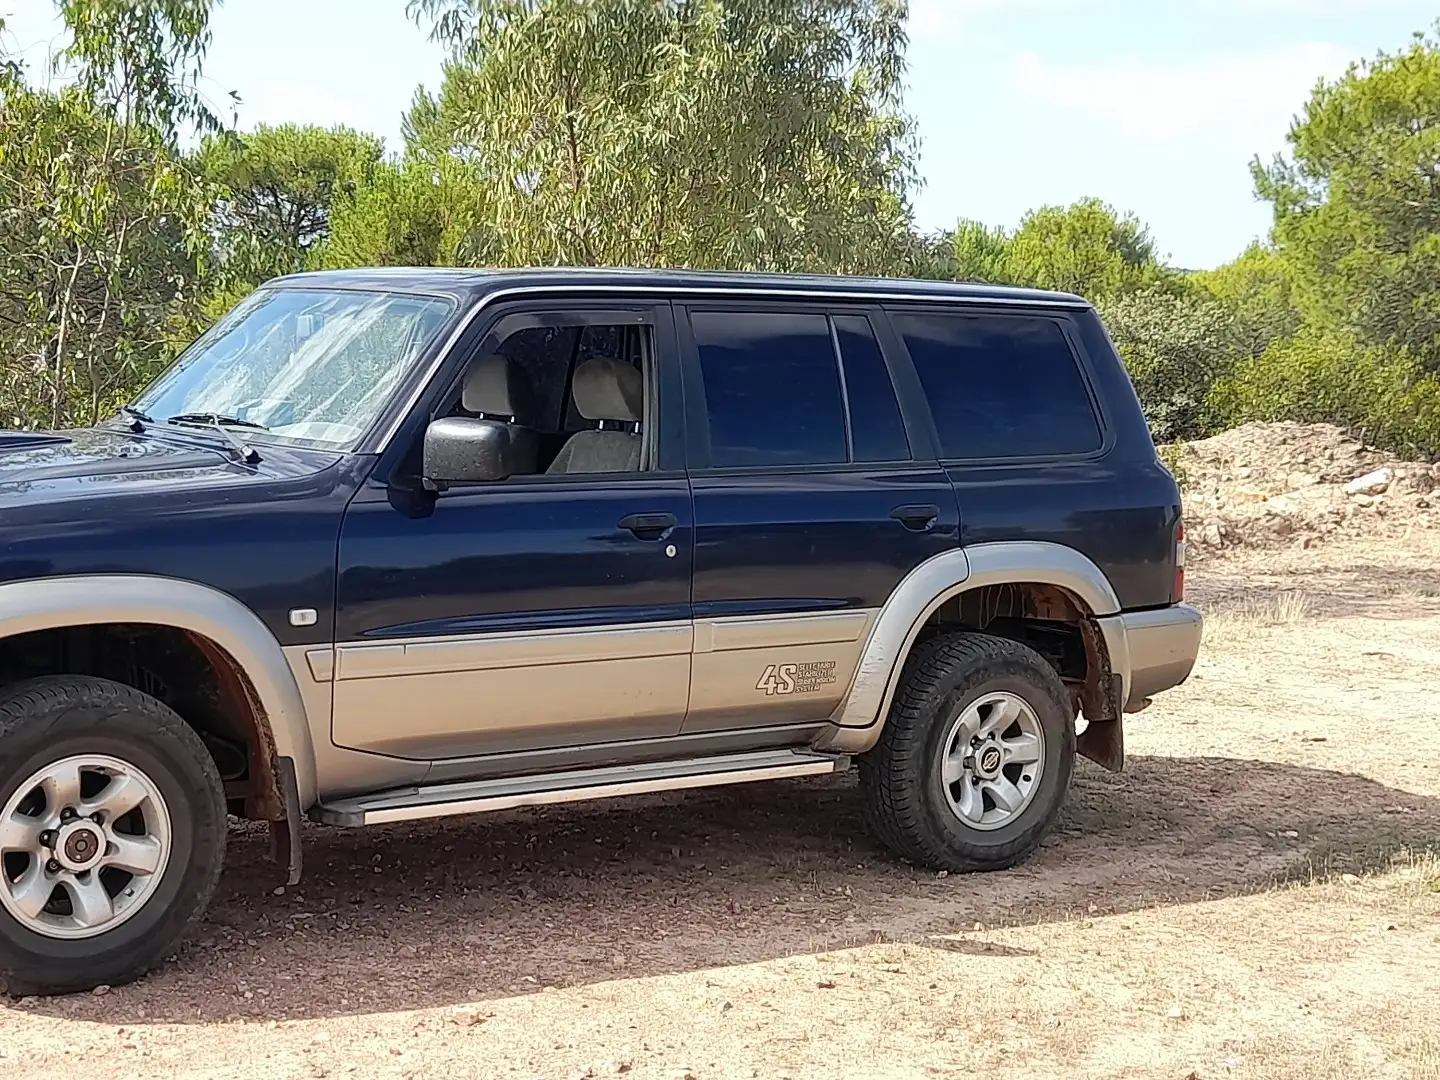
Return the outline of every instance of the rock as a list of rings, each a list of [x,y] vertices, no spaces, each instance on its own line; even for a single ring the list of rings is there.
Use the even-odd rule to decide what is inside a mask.
[[[1215,523],[1208,523],[1202,529],[1200,535],[1202,542],[1208,546],[1215,547],[1222,546],[1223,540],[1221,529],[1219,525]]]
[[[1364,495],[1371,496],[1381,495],[1387,491],[1394,479],[1393,469],[1383,468],[1352,480],[1345,487],[1346,494],[1354,496]]]
[[[1354,505],[1365,508],[1372,506],[1377,500],[1369,494],[1360,493],[1352,495],[1352,500]]]

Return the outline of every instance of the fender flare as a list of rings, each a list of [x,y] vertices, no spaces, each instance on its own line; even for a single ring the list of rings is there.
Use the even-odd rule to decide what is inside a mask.
[[[277,757],[292,759],[301,807],[316,801],[315,753],[302,697],[278,640],[256,614],[232,596],[198,583],[165,577],[137,575],[90,575],[26,580],[0,585],[0,639],[34,631],[101,623],[126,623],[168,626],[202,635],[223,650],[246,676],[254,690]]]
[[[941,553],[920,564],[903,579],[882,608],[871,629],[846,698],[815,745],[820,748],[851,753],[868,751],[878,740],[897,687],[903,663],[926,620],[943,604],[966,591],[994,584],[1027,583],[1053,585],[1069,591],[1099,620],[1121,612],[1119,601],[1103,571],[1083,553],[1060,544],[1038,541],[1008,541],[978,544]],[[1129,671],[1128,656],[1114,655],[1125,643],[1106,633],[1113,671]]]

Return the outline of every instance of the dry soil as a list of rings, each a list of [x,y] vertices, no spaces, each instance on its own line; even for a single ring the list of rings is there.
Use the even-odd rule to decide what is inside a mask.
[[[97,1080],[108,1077],[290,1078],[777,1077],[1242,1078],[1440,1077],[1440,536],[1420,518],[1372,534],[1361,520],[1304,544],[1240,543],[1206,552],[1192,571],[1191,592],[1208,614],[1205,650],[1192,680],[1127,722],[1128,765],[1119,777],[1082,763],[1060,824],[1034,859],[1010,873],[943,877],[897,864],[866,837],[852,777],[780,783],[373,830],[310,832],[305,883],[281,893],[260,832],[236,831],[217,903],[190,943],[158,974],[100,995],[14,1002],[0,1008],[0,1077],[13,1080]]]

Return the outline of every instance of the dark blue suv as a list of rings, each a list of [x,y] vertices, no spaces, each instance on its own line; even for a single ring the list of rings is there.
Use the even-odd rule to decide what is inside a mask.
[[[0,434],[0,986],[13,993],[68,991],[135,978],[167,954],[213,892],[221,869],[228,812],[271,823],[281,863],[299,880],[301,819],[350,826],[839,771],[854,761],[875,835],[900,858],[951,872],[1009,867],[1035,849],[1064,799],[1077,752],[1117,771],[1123,764],[1122,717],[1187,678],[1199,648],[1200,616],[1182,601],[1184,541],[1179,491],[1158,457],[1128,378],[1093,308],[1075,296],[919,282],[605,270],[502,272],[391,269],[300,275],[268,283],[207,332],[145,394],[93,430]]]

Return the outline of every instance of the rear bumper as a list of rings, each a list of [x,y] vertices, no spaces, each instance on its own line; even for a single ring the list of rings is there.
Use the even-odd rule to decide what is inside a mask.
[[[1180,685],[1189,677],[1198,656],[1203,624],[1201,613],[1189,605],[1180,604],[1161,609],[1117,615],[1099,620],[1110,648],[1112,665],[1122,676],[1125,688],[1125,708],[1131,710],[1153,695]]]

